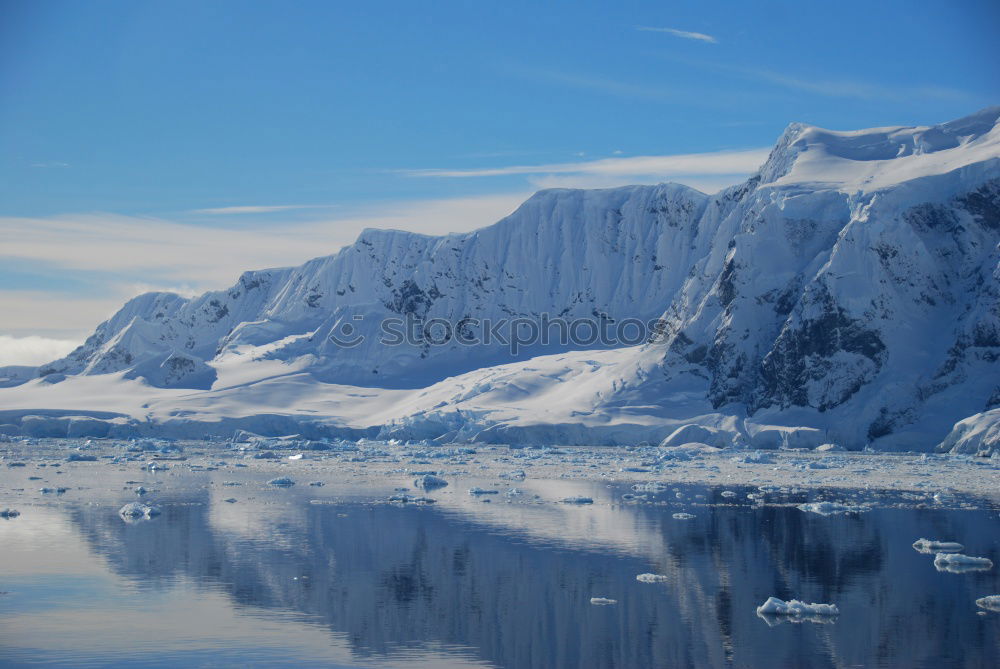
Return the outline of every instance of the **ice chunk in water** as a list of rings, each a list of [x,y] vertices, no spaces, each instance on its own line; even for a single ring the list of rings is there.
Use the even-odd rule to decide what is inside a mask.
[[[160,515],[161,511],[158,507],[140,502],[132,502],[123,506],[119,511],[119,515],[124,519],[148,519]]]
[[[571,497],[566,497],[561,500],[562,503],[580,505],[593,504],[593,499],[589,497],[577,496],[573,496]]]
[[[797,508],[803,511],[815,513],[826,516],[830,515],[850,513],[862,513],[870,510],[870,507],[848,505],[837,502],[824,501],[811,503],[801,504]]]
[[[432,474],[426,474],[414,480],[414,486],[426,490],[431,490],[447,486],[448,482],[442,478]]]
[[[957,553],[964,550],[964,546],[956,542],[931,540],[922,538],[913,543],[913,548],[919,552],[926,554],[949,553]]]
[[[768,598],[766,602],[757,608],[758,615],[767,614],[786,616],[828,616],[839,615],[839,608],[833,604],[806,603],[795,599],[785,601],[773,596]]]
[[[668,581],[668,577],[665,575],[649,573],[644,573],[636,575],[636,580],[643,583],[659,583]]]
[[[293,479],[286,477],[281,477],[272,479],[267,482],[269,485],[283,487],[289,487],[295,485],[295,481]]]
[[[617,604],[617,600],[601,597],[592,597],[589,602],[593,605],[612,605]]]
[[[694,519],[696,516],[693,514],[682,512],[678,513],[675,513],[671,516],[675,519],[680,520],[687,520]]]
[[[1000,613],[1000,595],[991,595],[976,600],[976,605],[981,608],[986,610]]]
[[[959,553],[939,553],[935,556],[934,563],[935,568],[939,571],[953,573],[963,573],[975,571],[986,571],[992,569],[993,563],[987,558],[969,556]]]

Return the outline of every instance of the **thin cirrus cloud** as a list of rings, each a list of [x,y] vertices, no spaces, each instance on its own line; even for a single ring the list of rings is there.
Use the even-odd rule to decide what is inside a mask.
[[[263,214],[312,209],[330,209],[335,208],[339,205],[273,205],[259,206],[255,205],[233,206],[198,209],[192,210],[188,213],[212,215],[232,215]]]
[[[685,39],[700,41],[714,44],[719,42],[714,36],[698,32],[688,31],[665,27],[636,26],[636,30],[644,32],[652,32],[666,34]]]
[[[607,158],[582,162],[572,162],[464,169],[418,169],[401,171],[408,177],[423,177],[473,178],[518,175],[568,174],[620,177],[630,176],[641,177],[651,176],[670,177],[693,175],[731,175],[752,173],[767,159],[770,148],[758,148],[747,150],[653,156],[639,156],[623,158]]]

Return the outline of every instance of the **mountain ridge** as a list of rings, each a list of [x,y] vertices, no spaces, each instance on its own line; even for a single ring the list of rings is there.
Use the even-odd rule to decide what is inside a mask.
[[[153,388],[211,392],[242,387],[249,398],[255,383],[280,377],[308,379],[317,392],[371,392],[386,406],[353,423],[343,408],[316,418],[321,423],[402,438],[599,442],[662,439],[678,428],[696,423],[724,435],[722,442],[749,444],[802,439],[842,441],[849,447],[929,448],[941,441],[957,421],[994,408],[1000,393],[1000,123],[1000,106],[946,124],[839,132],[791,123],[759,171],[743,183],[710,196],[677,183],[595,190],[557,189],[538,192],[500,222],[472,232],[435,237],[398,231],[364,230],[354,244],[296,267],[245,272],[231,288],[190,299],[162,292],[133,298],[71,355],[38,369],[39,379],[10,373],[3,395],[12,399],[23,385],[35,396],[83,376],[106,375]],[[626,346],[529,345],[517,356],[497,346],[380,345],[375,328],[387,318],[440,319],[453,325],[465,319],[537,319],[544,314],[570,319],[659,320],[663,328],[646,344]],[[350,324],[365,342],[347,349],[331,341]],[[222,409],[205,412],[215,423],[228,414]],[[575,387],[546,379],[569,375]],[[520,404],[517,395],[536,401],[534,408]],[[251,399],[238,411],[253,416]]]

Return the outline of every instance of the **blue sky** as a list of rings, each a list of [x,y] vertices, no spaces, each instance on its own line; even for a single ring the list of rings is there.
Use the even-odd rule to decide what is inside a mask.
[[[942,122],[999,102],[1000,70],[996,41],[1000,6],[995,0],[956,2],[655,2],[173,2],[0,1],[0,228],[0,305],[10,317],[0,334],[78,337],[108,315],[124,297],[150,286],[192,291],[224,286],[243,268],[296,262],[335,250],[368,224],[440,232],[476,228],[510,211],[528,192],[547,186],[601,186],[675,179],[710,191],[743,178],[791,120],[837,129]]]

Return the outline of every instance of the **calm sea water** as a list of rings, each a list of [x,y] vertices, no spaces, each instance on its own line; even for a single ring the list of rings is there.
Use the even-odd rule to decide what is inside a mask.
[[[148,475],[147,484],[164,514],[150,521],[126,523],[117,515],[121,504],[137,499],[129,484],[93,479],[57,496],[16,489],[9,474],[0,506],[17,506],[23,515],[0,524],[0,665],[159,666],[628,667],[996,667],[1000,653],[1000,613],[980,613],[973,601],[1000,592],[1000,520],[994,508],[917,508],[912,500],[881,495],[878,509],[857,515],[821,517],[791,505],[817,495],[767,496],[772,505],[754,504],[740,487],[736,498],[721,497],[721,489],[675,486],[651,498],[666,505],[621,503],[628,489],[589,483],[524,482],[525,493],[510,502],[501,493],[487,504],[454,485],[432,507],[384,503],[393,490],[363,490],[344,485],[274,489],[249,476],[238,486],[222,486],[222,477]],[[991,558],[997,566],[988,571],[958,574],[936,571],[932,558],[910,547],[920,537],[963,542],[968,554]],[[755,608],[771,595],[839,605],[841,615],[825,623],[761,618]],[[531,487],[560,486],[558,494],[592,495],[598,503],[582,507],[533,501]],[[635,576],[646,571],[668,576],[664,583],[642,584]],[[618,600],[614,605],[594,606],[592,596]],[[679,510],[695,514],[692,520],[672,518]]]

